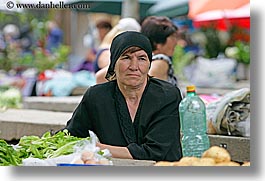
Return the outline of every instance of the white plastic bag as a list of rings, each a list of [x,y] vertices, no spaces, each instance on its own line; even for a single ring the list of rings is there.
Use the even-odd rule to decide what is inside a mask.
[[[198,57],[195,61],[196,62],[192,64],[187,67],[186,67],[184,71],[185,75],[189,81],[198,87],[207,87],[226,88],[232,88],[236,80],[236,66],[237,64],[235,59],[222,58],[214,59],[207,59],[202,57]]]
[[[89,131],[90,136],[90,140],[84,140],[75,146],[75,156],[73,160],[72,159],[71,164],[77,164],[96,165],[113,165],[112,161],[109,158],[112,156],[109,150],[105,149],[104,150],[100,150],[100,148],[96,146],[96,143],[99,141],[97,136],[91,131]]]
[[[101,165],[113,165],[113,163],[111,160],[111,156],[112,156],[109,150],[108,149],[100,150],[100,148],[96,146],[96,143],[99,142],[98,138],[94,132],[90,131],[89,132],[90,136],[90,140],[81,140],[75,145],[74,149],[75,149],[74,153],[53,158],[42,159],[36,158],[27,158],[22,161],[22,165],[25,166],[72,166]]]

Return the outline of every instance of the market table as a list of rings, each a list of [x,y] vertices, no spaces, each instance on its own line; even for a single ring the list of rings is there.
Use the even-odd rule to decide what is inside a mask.
[[[82,96],[87,89],[87,87],[78,87],[73,90],[72,95],[73,96],[59,97],[48,97],[42,96],[24,97],[23,100],[23,108],[26,109],[34,109],[52,111],[73,112],[76,107],[80,102],[82,98]],[[209,94],[207,95],[215,94],[224,95],[224,94],[238,89],[247,87],[249,89],[250,85],[249,81],[242,81],[235,83],[234,87],[228,88],[209,88],[197,87],[197,90],[196,88],[198,94]],[[190,84],[187,82],[181,82],[180,86],[182,91],[184,91],[184,95],[185,93],[185,87]]]
[[[250,161],[250,137],[240,137],[234,136],[216,135],[208,135],[209,137],[211,146],[218,146],[223,147],[227,149],[231,156],[231,160],[239,162]]]
[[[72,113],[66,112],[43,111],[39,110],[21,109],[9,109],[3,112],[0,112],[0,139],[8,140],[19,139],[25,135],[35,135],[40,136],[47,131],[53,130],[54,131],[58,130],[64,127],[72,115]],[[241,137],[218,135],[209,135],[210,141],[211,146],[215,145],[224,147],[228,150],[231,155],[233,161],[242,162],[246,161],[250,161],[250,137]],[[118,164],[123,164],[123,162],[119,162],[117,159]],[[142,162],[138,162],[137,164],[142,164]]]
[[[113,158],[111,159],[112,161],[114,166],[152,166],[156,163],[155,161],[147,160],[141,160],[125,159]]]
[[[32,97],[24,97],[23,100],[23,108],[26,109],[30,109],[45,110],[50,111],[73,112],[77,105],[78,105],[82,98],[82,96],[75,96],[57,97],[52,97],[38,96],[34,96]]]
[[[0,113],[0,139],[8,140],[9,141],[15,139],[19,139],[25,135],[35,135],[40,136],[44,133],[51,130],[56,131],[63,128],[66,124],[66,123],[71,117],[72,113],[61,112],[43,111],[38,110],[20,109],[8,109]]]

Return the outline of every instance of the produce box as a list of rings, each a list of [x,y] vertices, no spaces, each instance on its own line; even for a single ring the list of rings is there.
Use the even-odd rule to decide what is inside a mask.
[[[209,137],[211,146],[219,146],[224,148],[227,149],[231,156],[231,160],[238,162],[241,162],[250,161],[250,138],[248,137],[239,137],[233,136],[215,135],[208,135]]]

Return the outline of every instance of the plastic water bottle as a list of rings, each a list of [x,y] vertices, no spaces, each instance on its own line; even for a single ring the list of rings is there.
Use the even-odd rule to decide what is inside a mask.
[[[183,156],[188,156],[201,157],[202,153],[208,149],[209,149],[210,145],[209,139],[207,134],[206,115],[206,108],[204,103],[196,93],[195,90],[195,86],[191,85],[193,86],[187,86],[187,93],[186,97],[182,100],[179,106],[179,111],[181,124],[182,138],[181,142],[182,144],[182,148]]]

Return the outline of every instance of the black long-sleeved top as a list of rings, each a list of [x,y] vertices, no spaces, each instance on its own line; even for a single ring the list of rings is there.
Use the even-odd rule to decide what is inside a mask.
[[[178,106],[182,98],[179,89],[169,83],[154,78],[150,78],[142,96],[134,121],[132,122],[126,102],[124,97],[117,86],[117,82],[113,81],[93,86],[88,89],[84,95],[82,100],[74,112],[71,119],[67,123],[66,129],[74,136],[83,137],[89,136],[88,130],[93,131],[98,137],[101,143],[116,146],[126,146],[134,159],[139,159],[161,161],[161,160],[170,161],[174,161],[179,160],[182,156],[180,138],[180,126]]]

